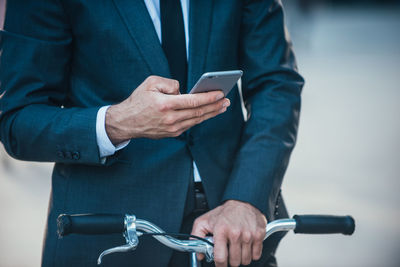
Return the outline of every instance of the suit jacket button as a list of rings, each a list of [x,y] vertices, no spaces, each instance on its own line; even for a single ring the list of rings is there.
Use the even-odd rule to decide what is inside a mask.
[[[68,159],[72,159],[72,153],[69,151],[67,151],[63,154],[65,154],[65,158]]]
[[[74,160],[79,160],[80,158],[80,153],[78,152],[73,152],[72,157]]]
[[[62,159],[65,157],[63,151],[57,151],[57,156]]]

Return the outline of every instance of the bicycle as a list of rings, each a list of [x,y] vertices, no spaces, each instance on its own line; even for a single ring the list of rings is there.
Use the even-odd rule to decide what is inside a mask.
[[[145,220],[138,219],[133,215],[101,214],[84,214],[72,215],[60,214],[57,220],[58,234],[61,237],[71,234],[109,234],[122,233],[126,240],[126,244],[103,251],[98,257],[97,264],[100,265],[103,257],[109,254],[119,252],[127,252],[135,250],[139,243],[139,237],[145,234],[151,235],[160,242],[166,246],[176,250],[191,253],[190,262],[190,267],[198,267],[202,264],[196,259],[196,253],[203,253],[208,262],[213,262],[213,241],[212,237],[202,238],[184,234],[167,233],[156,225]],[[293,230],[296,234],[300,233],[305,234],[336,234],[353,235],[355,228],[355,220],[350,216],[314,215],[296,215],[291,219],[281,219],[273,221],[267,224],[266,229],[266,234],[264,240],[276,232]],[[189,240],[183,240],[172,237],[174,236],[182,236],[194,238]]]

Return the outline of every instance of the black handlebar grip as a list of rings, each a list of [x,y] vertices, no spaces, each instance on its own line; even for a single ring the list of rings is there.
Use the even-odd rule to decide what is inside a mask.
[[[107,234],[120,233],[124,232],[125,228],[124,221],[125,216],[118,214],[89,214],[71,215],[61,214],[57,219],[58,233],[59,237],[65,236],[69,234],[84,234],[88,235],[103,234]]]
[[[296,228],[294,231],[295,233],[314,234],[329,234],[340,233],[346,235],[352,235],[355,229],[355,223],[354,219],[350,216],[342,216],[320,215],[296,215],[292,217],[296,222]]]

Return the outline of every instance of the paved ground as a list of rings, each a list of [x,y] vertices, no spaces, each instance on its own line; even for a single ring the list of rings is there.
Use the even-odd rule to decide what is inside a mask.
[[[293,155],[285,180],[283,189],[286,200],[292,214],[300,213],[352,214],[358,223],[354,237],[332,236],[310,236],[289,234],[282,243],[277,255],[281,267],[304,266],[312,267],[331,266],[367,267],[371,266],[394,267],[400,265],[400,228],[397,223],[400,218],[399,172],[400,126],[398,106],[400,98],[399,78],[400,74],[400,9],[325,9],[321,8],[303,17],[289,9],[289,24],[295,45],[301,72],[308,80],[303,95],[303,107],[298,144]],[[0,149],[0,212],[2,219],[0,230],[0,266],[39,266],[40,253],[50,185],[51,164],[26,163],[12,160]]]

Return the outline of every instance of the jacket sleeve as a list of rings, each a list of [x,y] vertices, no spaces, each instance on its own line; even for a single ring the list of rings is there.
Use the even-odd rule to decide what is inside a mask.
[[[69,76],[70,70],[72,39],[71,30],[61,4],[56,0],[13,0],[7,2],[7,7],[5,15],[4,29],[0,32],[0,138],[6,150],[11,156],[22,160],[100,164],[99,152],[96,141],[96,117],[99,107],[73,107],[68,105]]]
[[[242,135],[240,149],[235,160],[234,166],[222,200],[235,199],[250,203],[261,211],[270,219],[275,209],[275,205],[289,160],[290,155],[295,143],[299,117],[301,91],[304,81],[298,73],[294,56],[284,24],[283,11],[280,1],[274,0],[266,1],[245,1],[242,17],[239,60],[244,73],[242,80],[243,97],[249,113]]]

